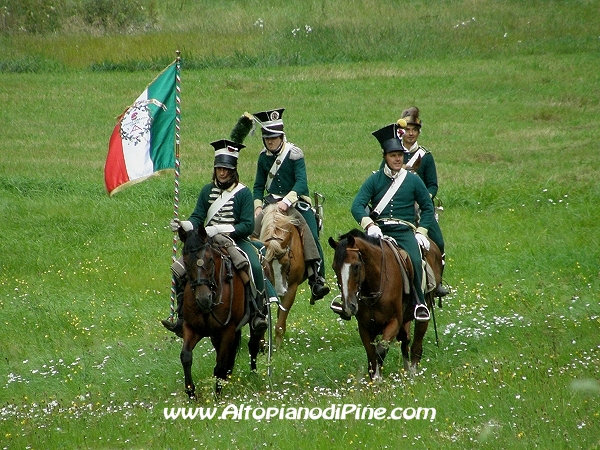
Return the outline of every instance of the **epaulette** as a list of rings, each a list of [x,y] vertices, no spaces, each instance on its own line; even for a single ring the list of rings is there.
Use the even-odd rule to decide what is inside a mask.
[[[304,158],[304,155],[302,150],[294,144],[293,143],[289,143],[290,147],[291,146],[289,154],[289,159],[292,160],[298,160]]]
[[[419,149],[421,149],[426,153],[430,153],[430,151],[426,148],[420,145],[419,144]]]

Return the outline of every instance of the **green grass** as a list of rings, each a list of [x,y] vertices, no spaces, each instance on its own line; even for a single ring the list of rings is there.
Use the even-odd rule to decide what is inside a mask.
[[[416,56],[322,63],[335,48],[316,47],[313,65],[263,68],[258,64],[206,64],[204,69],[182,68],[181,214],[191,213],[201,186],[211,178],[213,154],[209,141],[227,136],[241,112],[284,106],[287,136],[306,153],[310,188],[326,195],[324,240],[356,227],[348,209],[361,182],[380,165],[380,150],[371,132],[396,119],[401,110],[414,103],[421,108],[424,125],[420,140],[436,157],[444,209],[440,222],[447,244],[448,266],[444,276],[454,290],[436,316],[440,344],[437,348],[432,328],[426,337],[422,372],[412,379],[403,375],[399,347],[393,346],[386,361],[383,382],[373,385],[366,379],[366,357],[354,321],[339,321],[323,301],[310,308],[305,285],[292,310],[284,346],[273,357],[273,377],[267,375],[266,357],[260,356],[258,373],[249,372],[245,336],[233,376],[220,399],[213,398],[214,351],[203,341],[194,352],[193,373],[200,399],[197,404],[188,404],[179,357],[181,343],[167,334],[158,321],[168,315],[172,234],[168,229],[173,207],[173,178],[154,178],[109,198],[103,187],[103,165],[115,119],[157,74],[156,70],[111,73],[86,69],[109,60],[102,49],[117,41],[116,37],[81,38],[86,53],[77,64],[61,55],[74,51],[61,34],[50,38],[55,53],[42,49],[36,57],[60,61],[62,70],[0,73],[0,138],[0,307],[3,337],[0,343],[0,439],[3,448],[399,448],[599,448],[596,426],[600,413],[598,326],[600,322],[598,203],[600,196],[596,158],[600,116],[597,39],[589,20],[576,20],[576,12],[591,12],[597,3],[593,2],[519,2],[521,14],[511,13],[511,2],[439,2],[428,8],[418,1],[408,12],[423,21],[424,31],[438,30]],[[394,22],[380,16],[400,3],[351,2],[356,14],[343,7],[336,16],[327,2],[306,2],[295,12],[285,5],[253,2],[178,2],[187,21],[204,11],[205,53],[182,50],[196,64],[213,51],[216,59],[236,54],[232,46],[221,54],[219,29],[251,34],[254,16],[280,20],[282,29],[303,26],[311,16],[356,37],[357,51],[371,38],[365,30],[381,19],[383,31]],[[355,420],[166,420],[162,408],[243,406],[324,408],[346,404],[391,408],[429,407],[438,410],[434,421]],[[174,52],[168,29],[163,48],[150,35],[143,45],[158,44],[142,59],[121,53],[124,65],[168,63]],[[513,33],[519,26],[533,33],[526,50],[518,46],[491,51],[481,36]],[[261,139],[251,135],[239,161],[242,181],[251,185]],[[29,56],[35,36],[4,36],[1,44]],[[445,32],[442,25],[475,16],[477,20]],[[376,33],[373,54],[382,54],[388,40]],[[458,50],[469,39],[473,44],[463,58]],[[442,58],[442,38],[449,42],[449,54]],[[324,242],[328,267],[333,253]],[[485,17],[498,17],[494,26],[481,20]],[[189,22],[181,22],[181,33],[189,33]],[[274,50],[271,61],[284,61]]]

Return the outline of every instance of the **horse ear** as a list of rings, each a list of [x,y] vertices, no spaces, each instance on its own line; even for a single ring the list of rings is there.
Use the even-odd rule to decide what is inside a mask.
[[[354,247],[355,245],[355,240],[354,236],[350,235],[349,234],[347,238],[348,246],[349,247]]]
[[[331,237],[329,237],[328,242],[330,246],[334,249],[336,249],[338,242],[336,241]]]
[[[205,227],[202,225],[201,224],[198,228],[198,234],[199,236],[202,240],[206,240],[208,236]]]
[[[184,227],[179,227],[178,230],[179,240],[180,238],[181,242],[185,242],[187,238],[187,232],[182,228]]]

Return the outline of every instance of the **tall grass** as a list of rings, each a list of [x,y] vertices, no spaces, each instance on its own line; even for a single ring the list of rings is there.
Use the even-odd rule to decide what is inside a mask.
[[[596,2],[531,1],[477,2],[466,0],[445,2],[364,0],[347,2],[305,1],[292,3],[279,0],[265,3],[256,1],[190,2],[169,0],[158,4],[149,1],[147,7],[156,18],[156,25],[144,32],[100,34],[71,24],[64,33],[35,35],[15,34],[5,35],[0,41],[0,68],[4,71],[32,71],[27,55],[53,60],[55,65],[79,68],[137,70],[150,67],[148,62],[172,58],[175,49],[181,49],[189,67],[266,67],[339,62],[380,61],[409,61],[415,58],[509,57],[518,54],[567,54],[598,50],[598,30],[592,18],[599,12]]]
[[[551,22],[573,32],[572,42],[581,42],[593,26],[575,19],[575,13],[593,10],[594,2],[518,3],[523,15],[512,14],[509,2],[445,2],[441,3],[351,2],[335,11],[331,2],[283,3],[285,2],[164,2],[165,9],[181,15],[180,29],[166,29],[138,45],[146,52],[114,56],[101,48],[120,41],[126,47],[136,36],[82,38],[81,60],[61,57],[76,49],[65,36],[47,36],[55,51],[43,50],[44,39],[22,35],[3,37],[2,44],[28,55],[38,38],[44,55],[64,64],[65,70],[40,73],[0,73],[0,96],[7,107],[0,109],[0,308],[3,336],[0,345],[0,434],[3,448],[341,448],[396,448],[400,445],[430,448],[598,448],[596,428],[600,406],[598,378],[599,260],[596,152],[600,114],[598,60],[593,43],[570,53],[570,45],[550,43],[561,31],[548,29],[529,42],[530,52],[515,41],[497,51],[471,49],[468,58],[458,58],[458,32],[463,44],[476,25],[482,35],[496,36],[500,24],[509,25],[506,41],[526,16],[533,31]],[[444,208],[440,222],[447,243],[448,263],[444,276],[454,292],[435,313],[440,347],[431,326],[426,338],[422,371],[412,379],[403,374],[398,346],[391,346],[381,384],[367,382],[366,358],[354,323],[338,320],[323,301],[310,308],[304,285],[291,312],[285,343],[273,356],[273,375],[268,377],[266,356],[260,356],[258,373],[249,373],[245,335],[233,375],[220,400],[213,397],[214,354],[208,341],[200,343],[194,352],[193,374],[201,400],[190,405],[185,397],[179,355],[182,343],[164,330],[158,321],[169,314],[171,235],[167,225],[172,215],[174,182],[169,176],[151,179],[109,198],[103,188],[103,167],[114,120],[156,75],[155,69],[127,72],[88,71],[92,64],[155,64],[172,60],[174,33],[194,34],[193,23],[201,23],[205,46],[194,54],[191,39],[183,57],[206,64],[195,71],[183,61],[180,212],[185,216],[192,211],[201,186],[211,178],[213,154],[209,141],[227,136],[240,113],[284,106],[288,137],[305,151],[310,187],[326,195],[323,243],[328,267],[333,253],[324,242],[356,226],[348,207],[362,181],[380,164],[380,150],[371,132],[396,119],[400,111],[413,103],[421,107],[424,124],[420,142],[435,153]],[[278,35],[253,29],[258,16],[287,30],[322,24],[354,31],[357,48],[373,39],[393,39],[368,30],[395,26],[390,8],[412,14],[435,34],[412,57],[373,61],[342,62],[283,67],[276,49],[268,72],[260,64],[212,64],[230,54],[213,45],[224,35],[257,35],[259,52]],[[435,420],[170,420],[163,417],[164,408],[241,406],[326,408],[336,403],[378,407],[436,407]],[[251,185],[261,138],[250,135],[240,158],[241,181]],[[324,60],[335,52],[335,41],[330,48],[320,47],[313,61]],[[455,28],[452,19],[459,15],[466,23]],[[327,279],[338,294],[330,267]],[[498,17],[498,22],[482,22],[479,17]],[[447,56],[441,57],[444,41],[449,43]]]

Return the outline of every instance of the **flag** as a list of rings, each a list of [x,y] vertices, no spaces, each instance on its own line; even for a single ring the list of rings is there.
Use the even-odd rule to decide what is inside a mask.
[[[175,61],[154,80],[125,112],[119,117],[110,139],[107,159],[104,172],[106,188],[110,196],[128,186],[142,181],[159,172],[175,168],[175,133],[176,111],[176,87],[177,65]]]

